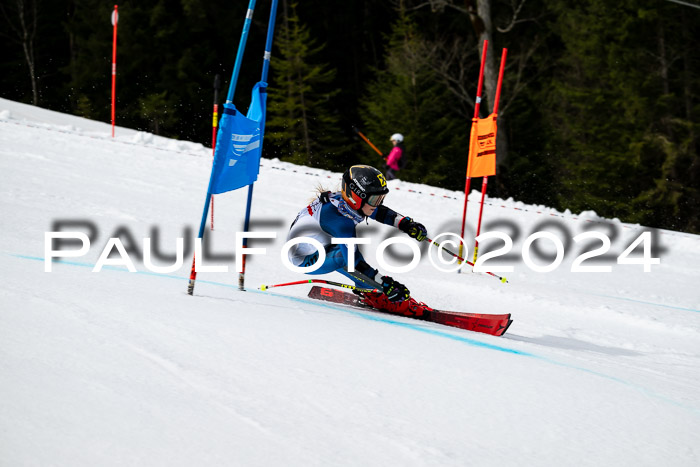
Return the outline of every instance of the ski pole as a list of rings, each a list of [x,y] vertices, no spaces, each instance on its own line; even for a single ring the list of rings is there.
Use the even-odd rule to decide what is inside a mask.
[[[380,291],[377,289],[362,288],[352,285],[345,284],[321,279],[310,279],[306,280],[302,280],[293,282],[270,285],[262,285],[258,288],[264,291],[271,288],[278,287],[296,285],[311,283],[321,283],[358,291],[359,292],[374,292],[376,293]]]
[[[381,151],[361,132],[355,127],[353,127],[353,130],[366,142],[383,158],[385,157]]]
[[[433,244],[457,259],[462,262],[466,263],[469,265],[474,266],[474,263],[470,262],[443,246],[436,242],[430,238],[426,237],[425,241]],[[506,278],[502,277],[490,272],[485,273],[488,274],[498,279],[503,283],[507,283],[508,282]]]

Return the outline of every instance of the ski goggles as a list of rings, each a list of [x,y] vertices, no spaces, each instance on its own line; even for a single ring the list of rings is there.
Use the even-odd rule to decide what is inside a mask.
[[[385,198],[386,194],[379,194],[377,195],[369,195],[366,200],[366,203],[375,208],[382,204],[384,198]]]

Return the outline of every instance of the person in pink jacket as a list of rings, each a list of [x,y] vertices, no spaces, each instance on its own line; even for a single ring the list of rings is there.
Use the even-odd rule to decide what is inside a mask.
[[[402,134],[396,133],[391,136],[390,140],[394,146],[390,152],[386,157],[386,179],[391,180],[396,178],[396,173],[402,168],[401,160],[404,155],[404,147],[403,142],[404,138]]]

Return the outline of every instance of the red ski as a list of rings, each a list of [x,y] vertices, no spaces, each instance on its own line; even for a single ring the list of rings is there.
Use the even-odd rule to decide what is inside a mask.
[[[466,330],[484,333],[496,336],[500,336],[504,334],[512,322],[510,314],[501,314],[497,315],[454,312],[450,311],[434,310],[426,310],[424,315],[416,319],[437,323]],[[326,287],[313,286],[308,295],[311,298],[364,309],[383,312],[382,310],[378,310],[367,306],[361,303],[358,296],[352,293]]]

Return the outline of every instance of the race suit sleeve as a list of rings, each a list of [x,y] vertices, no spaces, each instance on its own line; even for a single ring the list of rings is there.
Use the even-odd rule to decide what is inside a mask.
[[[402,215],[382,204],[372,213],[369,217],[381,223],[392,226],[398,229],[398,225],[405,216]]]

